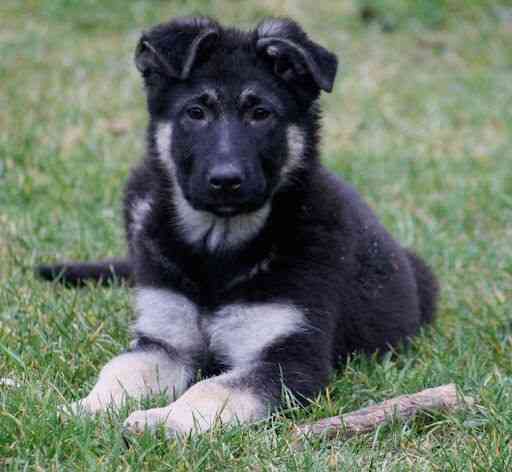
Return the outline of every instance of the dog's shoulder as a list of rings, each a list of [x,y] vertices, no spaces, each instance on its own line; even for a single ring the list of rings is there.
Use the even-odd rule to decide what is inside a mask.
[[[298,211],[293,233],[296,241],[294,259],[307,261],[308,271],[310,277],[315,277],[314,270],[318,266],[318,273],[323,275],[324,288],[331,284],[351,283],[355,280],[364,281],[362,291],[366,288],[372,290],[392,279],[402,279],[408,286],[414,279],[410,262],[406,252],[381,223],[374,211],[354,187],[335,174],[320,166],[304,193],[303,203]]]
[[[324,247],[326,252],[339,250],[345,253],[351,253],[363,239],[370,233],[387,236],[386,232],[374,212],[357,189],[338,175],[320,165],[319,165],[312,174],[307,186],[300,188],[301,196],[301,203],[296,209],[296,213],[292,216],[295,220],[295,226],[294,230],[297,237],[304,234],[303,245],[315,244]],[[289,204],[286,208],[292,208]]]

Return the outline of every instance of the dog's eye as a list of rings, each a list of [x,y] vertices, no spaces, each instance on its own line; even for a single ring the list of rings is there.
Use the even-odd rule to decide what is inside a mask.
[[[254,108],[251,115],[251,119],[254,121],[261,121],[265,120],[270,117],[271,113],[270,111],[265,108],[261,107],[258,107]]]
[[[197,106],[193,106],[193,107],[187,109],[187,114],[191,119],[196,120],[203,120],[205,117],[205,113],[201,107]]]

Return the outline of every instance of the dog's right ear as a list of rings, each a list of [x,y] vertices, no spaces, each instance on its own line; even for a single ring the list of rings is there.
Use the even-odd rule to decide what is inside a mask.
[[[135,63],[137,68],[143,76],[148,84],[159,78],[175,80],[187,80],[194,66],[202,60],[217,40],[219,35],[219,25],[211,19],[202,17],[191,17],[189,18],[182,18],[156,26],[143,34],[136,48],[135,55]]]

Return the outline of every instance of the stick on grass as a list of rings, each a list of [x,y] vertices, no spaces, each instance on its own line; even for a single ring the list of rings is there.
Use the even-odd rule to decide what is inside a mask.
[[[295,432],[296,436],[321,435],[329,437],[333,437],[338,435],[349,436],[354,434],[370,432],[382,424],[395,418],[408,419],[422,411],[443,410],[452,410],[473,404],[473,398],[458,396],[455,384],[449,384],[424,390],[414,394],[404,395],[390,399],[375,405],[342,415],[328,418],[312,423],[298,426]]]

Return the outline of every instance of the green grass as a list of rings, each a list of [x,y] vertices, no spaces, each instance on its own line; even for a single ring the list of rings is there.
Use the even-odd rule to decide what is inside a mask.
[[[512,471],[512,4],[508,1],[391,0],[309,1],[159,0],[2,0],[0,7],[0,315],[0,376],[17,380],[19,387],[0,386],[0,469],[5,470],[377,470]],[[101,366],[129,342],[128,323],[133,316],[129,292],[124,288],[69,290],[35,280],[32,271],[36,262],[64,259],[89,259],[124,253],[120,214],[120,191],[130,168],[141,155],[146,117],[141,84],[131,60],[139,30],[174,14],[205,13],[246,26],[271,13],[294,16],[319,40],[341,55],[341,71],[334,94],[323,98],[325,113],[324,163],[357,185],[395,236],[424,255],[441,278],[442,294],[438,322],[409,348],[380,362],[355,356],[307,411],[291,410],[261,424],[210,433],[178,443],[144,435],[127,449],[119,430],[126,412],[63,422],[55,412],[61,403],[82,397],[90,388]],[[359,408],[385,398],[455,381],[463,392],[478,398],[478,407],[452,414],[422,415],[407,423],[395,422],[371,434],[336,441],[316,440],[294,450],[290,434],[293,424]],[[371,3],[373,18],[367,24],[360,20],[359,10]],[[162,405],[162,397],[145,403]]]

